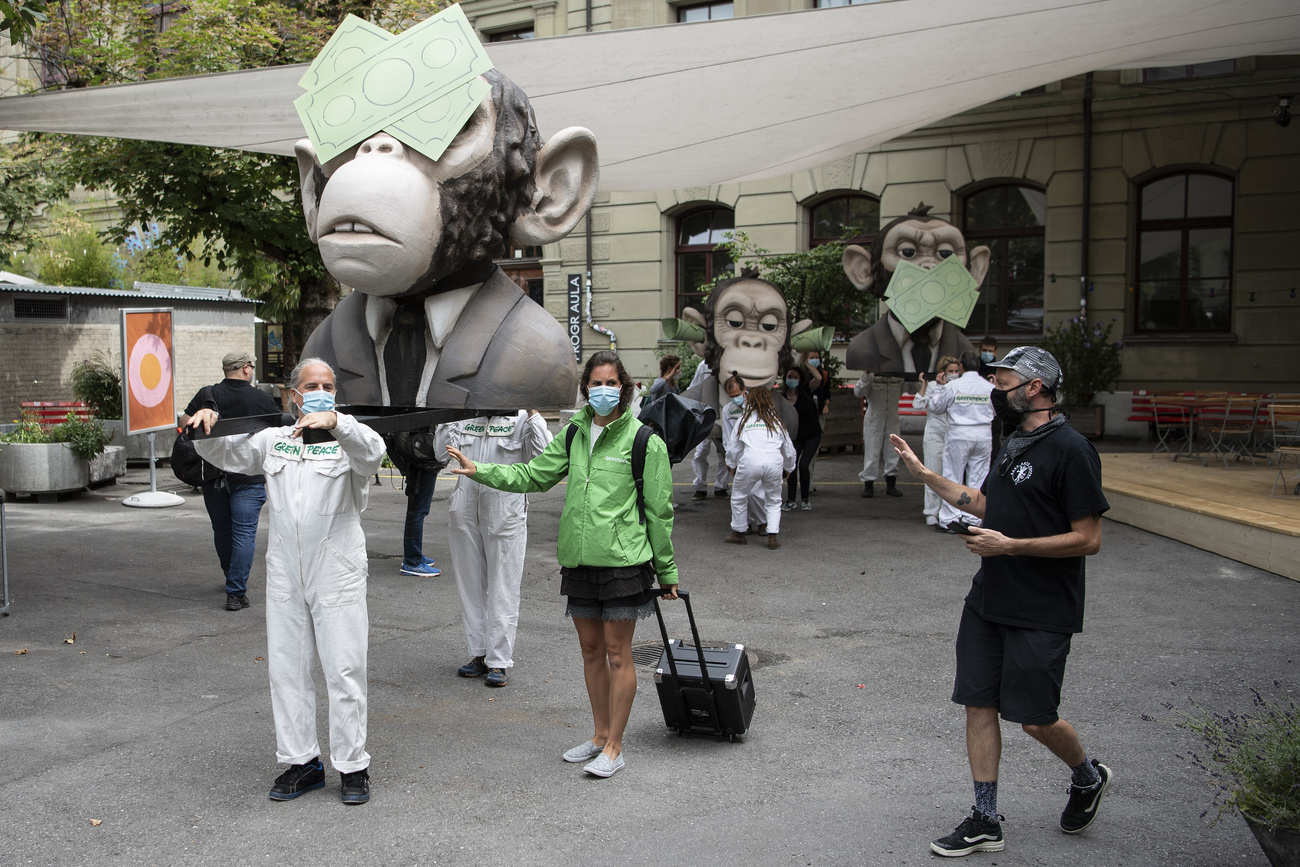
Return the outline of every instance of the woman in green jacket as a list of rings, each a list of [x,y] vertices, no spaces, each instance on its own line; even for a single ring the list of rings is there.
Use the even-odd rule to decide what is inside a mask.
[[[583,770],[598,777],[610,777],[624,766],[621,741],[637,688],[631,648],[636,621],[653,613],[653,597],[676,598],[678,578],[671,536],[673,519],[671,471],[665,445],[657,436],[649,438],[644,473],[645,524],[640,523],[630,457],[636,430],[641,426],[629,409],[635,387],[615,352],[601,351],[589,357],[579,389],[589,403],[569,423],[576,428],[570,446],[565,431],[531,461],[513,465],[475,464],[453,447],[447,451],[461,466],[450,471],[496,489],[523,493],[545,491],[569,476],[559,528],[558,555],[562,576],[561,591],[567,598],[566,616],[572,617],[580,640],[586,685],[594,720],[594,733],[590,740],[564,753],[565,762],[585,762]]]

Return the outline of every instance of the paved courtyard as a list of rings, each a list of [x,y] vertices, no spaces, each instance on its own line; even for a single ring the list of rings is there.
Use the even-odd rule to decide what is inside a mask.
[[[6,512],[12,610],[0,623],[0,864],[62,865],[294,863],[508,865],[664,864],[882,865],[935,863],[927,842],[951,830],[974,801],[963,747],[963,712],[949,701],[957,616],[977,562],[956,538],[930,532],[920,517],[921,487],[904,480],[904,498],[860,499],[859,457],[842,453],[818,462],[813,511],[785,515],[781,550],[723,545],[729,504],[720,499],[690,502],[689,467],[678,467],[676,542],[684,587],[691,589],[704,638],[744,642],[754,662],[758,707],[750,735],[737,744],[668,734],[648,670],[625,739],[626,770],[606,781],[588,777],[558,756],[591,734],[577,643],[558,592],[555,544],[563,487],[533,498],[515,667],[508,688],[492,690],[452,675],[466,655],[445,532],[449,481],[440,483],[425,535],[444,575],[432,581],[399,576],[404,496],[385,478],[364,517],[370,558],[370,744],[374,797],[365,807],[343,808],[333,772],[325,789],[287,804],[265,796],[277,772],[266,675],[263,609],[265,516],[246,611],[228,613],[201,496],[184,490],[185,506],[159,511],[124,509],[119,501],[148,481],[137,469],[123,483],[48,505],[11,501]],[[1211,826],[1203,817],[1213,791],[1185,757],[1195,744],[1161,705],[1195,699],[1212,708],[1244,707],[1250,686],[1296,688],[1300,584],[1108,520],[1101,553],[1090,559],[1086,631],[1073,642],[1062,711],[1117,779],[1094,827],[1074,838],[1056,830],[1069,772],[1016,726],[1006,725],[999,809],[1005,816],[1006,852],[970,856],[975,865],[1264,865],[1264,857],[1238,816]],[[668,610],[679,635],[686,620],[680,607]],[[657,637],[651,621],[638,630],[638,641]],[[162,488],[180,488],[164,468]]]

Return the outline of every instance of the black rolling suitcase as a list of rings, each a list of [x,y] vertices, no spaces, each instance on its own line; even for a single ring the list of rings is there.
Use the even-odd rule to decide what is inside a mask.
[[[732,741],[748,732],[755,707],[755,693],[749,664],[743,644],[729,644],[706,646],[701,644],[687,590],[678,592],[685,605],[695,646],[686,645],[680,640],[670,640],[657,598],[656,611],[665,647],[656,669],[654,679],[667,726],[681,736],[689,732],[725,736]]]

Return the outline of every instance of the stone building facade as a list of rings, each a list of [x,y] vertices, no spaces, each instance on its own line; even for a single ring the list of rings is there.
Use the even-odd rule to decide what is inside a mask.
[[[585,271],[590,246],[594,322],[617,335],[619,349],[635,376],[652,377],[661,318],[676,315],[701,275],[711,276],[727,263],[704,253],[726,228],[742,229],[755,244],[778,253],[802,250],[821,240],[838,214],[870,219],[866,235],[923,201],[995,251],[983,303],[966,331],[974,338],[993,333],[1004,350],[1036,340],[1047,327],[1079,314],[1083,300],[1092,323],[1112,322],[1127,346],[1118,390],[1186,388],[1300,392],[1300,275],[1292,252],[1300,248],[1300,130],[1279,125],[1279,96],[1300,92],[1300,56],[1243,57],[1189,68],[1111,71],[1054,82],[930,125],[864,153],[809,171],[753,182],[648,193],[601,193],[586,225],[530,262],[544,273],[545,305],[566,321],[567,276]],[[485,42],[785,11],[812,6],[805,0],[739,0],[698,4],[643,0],[582,3],[466,0],[461,4]],[[608,337],[584,326],[583,353],[608,346]],[[582,117],[547,118],[553,125],[582,125]],[[1086,278],[1081,279],[1085,230],[1088,237]]]
[[[23,401],[75,401],[70,377],[75,364],[99,355],[120,366],[121,352],[120,311],[125,308],[173,308],[173,343],[176,409],[180,412],[199,389],[222,378],[221,358],[233,350],[254,351],[254,302],[234,292],[177,287],[171,291],[158,290],[150,293],[57,287],[0,285],[0,423],[18,419]]]

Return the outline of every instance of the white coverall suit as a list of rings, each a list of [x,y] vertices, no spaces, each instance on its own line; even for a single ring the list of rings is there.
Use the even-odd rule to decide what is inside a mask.
[[[695,449],[692,456],[693,491],[707,491],[707,478],[709,470],[709,459],[708,454],[711,444],[718,452],[718,463],[714,481],[715,491],[726,491],[731,479],[725,459],[725,445],[728,433],[724,423],[721,437],[709,437],[702,441]],[[712,373],[707,363],[701,360],[697,367],[687,391],[699,385]],[[729,401],[719,382],[719,401]],[[725,418],[726,402],[718,417]]]
[[[947,386],[932,381],[927,387],[924,393],[918,393],[914,398],[913,406],[917,409],[926,411],[927,415],[923,438],[923,462],[926,467],[939,475],[943,475],[944,450],[949,426],[949,419],[946,409],[938,409],[935,405],[934,397]],[[924,506],[923,511],[928,525],[933,525],[937,523],[942,501],[938,494],[924,485]]]
[[[312,446],[290,437],[294,427],[271,428],[251,435],[197,440],[194,446],[201,457],[228,472],[265,475],[270,518],[266,565],[267,659],[277,743],[277,760],[284,764],[303,764],[322,754],[316,734],[316,694],[311,672],[314,648],[325,676],[329,701],[330,760],[339,773],[351,773],[368,768],[371,756],[366,752],[368,617],[366,594],[368,562],[360,514],[367,506],[370,480],[380,467],[386,448],[380,435],[346,414],[338,413],[332,440]]]
[[[792,472],[796,466],[796,452],[788,433],[783,426],[772,432],[757,416],[751,415],[742,423],[736,424],[726,445],[727,462],[734,472],[731,506],[732,515],[731,528],[742,535],[748,530],[750,497],[761,500],[769,534],[778,535],[780,528],[783,480],[783,474]]]
[[[483,657],[488,668],[511,668],[520,601],[520,592],[527,539],[527,495],[496,490],[459,478],[449,504],[449,545],[453,570],[462,606],[463,621],[470,657]],[[483,417],[439,426],[435,439],[435,455],[438,460],[448,460],[447,445],[457,447],[474,462],[508,464],[526,462],[539,455],[552,438],[543,419],[521,410],[514,416]]]
[[[955,380],[950,380],[941,392],[932,397],[928,405],[935,410],[948,412],[949,426],[944,452],[943,477],[976,489],[981,487],[987,474],[991,461],[993,411],[989,396],[994,387],[987,379],[979,376],[977,371],[968,371]],[[939,522],[944,526],[960,518],[969,524],[979,525],[980,521],[944,501],[939,510]]]
[[[853,388],[855,396],[868,401],[863,423],[864,457],[863,468],[858,479],[863,482],[873,482],[882,476],[896,478],[899,457],[889,440],[890,435],[898,435],[900,428],[898,405],[902,387],[902,379],[893,377],[881,376],[867,372],[863,374]]]

